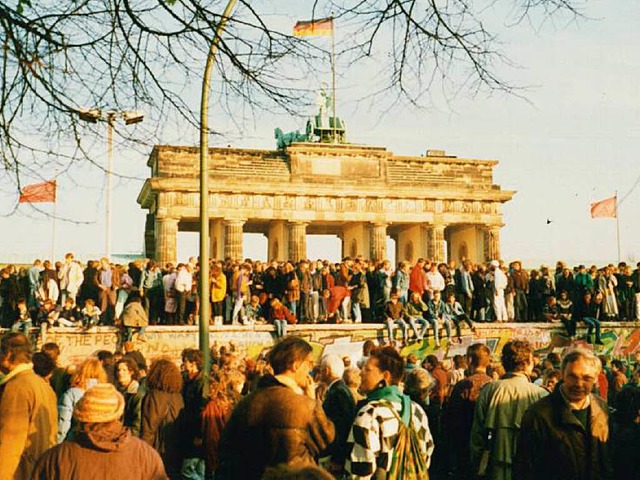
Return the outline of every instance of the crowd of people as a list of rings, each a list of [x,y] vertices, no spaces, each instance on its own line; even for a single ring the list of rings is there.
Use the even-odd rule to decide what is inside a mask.
[[[35,353],[28,337],[20,332],[7,332],[0,341],[0,479],[209,479],[386,479],[390,480],[437,479],[636,479],[640,463],[636,450],[640,442],[640,354],[635,363],[595,356],[589,349],[572,349],[562,357],[556,353],[536,354],[527,340],[512,340],[503,345],[498,363],[485,343],[470,344],[466,356],[456,355],[450,363],[430,354],[422,360],[412,353],[404,359],[395,347],[366,340],[359,359],[328,354],[315,361],[311,344],[293,334],[278,340],[268,352],[254,359],[233,344],[212,346],[212,366],[206,369],[200,350],[185,349],[179,359],[159,357],[149,364],[132,342],[125,342],[122,352],[101,351],[76,366],[59,366],[60,349],[55,343],[46,343]]]
[[[470,261],[439,263],[420,258],[413,265],[404,260],[394,269],[388,261],[371,262],[363,258],[346,258],[336,264],[325,261],[276,262],[211,260],[210,286],[211,324],[235,324],[272,323],[277,337],[285,336],[289,324],[328,322],[369,322],[386,324],[389,341],[393,343],[399,330],[402,344],[426,340],[430,330],[437,346],[442,332],[452,342],[460,341],[462,327],[474,330],[476,322],[541,321],[563,323],[569,337],[574,337],[579,322],[587,327],[587,342],[601,343],[600,321],[637,320],[640,315],[640,262],[635,270],[624,262],[599,268],[580,265],[572,268],[559,261],[554,272],[543,264],[539,269],[525,270],[519,260],[507,263],[495,260],[485,264]],[[63,262],[35,261],[31,267],[18,270],[11,264],[2,269],[0,283],[0,326],[26,332],[33,327],[59,326],[90,331],[98,325],[123,325],[127,341],[137,332],[142,341],[147,324],[195,324],[201,300],[198,296],[199,268],[195,257],[185,263],[158,265],[152,260],[138,260],[126,265],[114,265],[106,257],[98,261],[89,260],[83,268],[70,252]]]

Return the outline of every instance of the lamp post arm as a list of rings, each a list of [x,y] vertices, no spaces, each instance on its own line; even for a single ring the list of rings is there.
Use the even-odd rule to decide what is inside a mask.
[[[199,346],[203,355],[204,373],[203,378],[205,382],[204,391],[208,393],[208,381],[210,369],[209,331],[210,311],[209,258],[209,221],[208,202],[209,194],[208,181],[209,177],[208,160],[208,109],[212,68],[215,64],[219,41],[234,8],[238,0],[229,0],[216,29],[215,35],[211,43],[207,59],[202,83],[200,129],[200,240],[199,248],[200,268],[199,295],[200,301],[199,328]]]

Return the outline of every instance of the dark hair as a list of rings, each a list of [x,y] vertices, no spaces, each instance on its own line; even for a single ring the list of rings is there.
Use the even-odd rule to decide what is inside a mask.
[[[363,355],[365,356],[369,356],[372,349],[376,347],[374,341],[369,339],[370,340],[366,340],[363,344]]]
[[[203,356],[202,352],[197,349],[191,348],[183,349],[181,357],[183,362],[188,361],[196,364],[199,371],[202,371],[204,362]]]
[[[33,351],[31,345],[27,336],[22,333],[16,332],[12,332],[3,336],[0,342],[0,356],[4,357],[8,356],[10,357],[9,361],[14,364],[21,363],[30,363],[32,358]]]
[[[611,366],[616,368],[616,369],[620,371],[624,371],[625,369],[624,365],[622,361],[618,359],[615,359],[611,361]]]
[[[476,367],[489,365],[491,361],[491,352],[488,346],[480,343],[476,343],[468,347],[467,352],[467,358],[469,362],[469,366],[474,368]]]
[[[388,371],[391,375],[391,383],[396,386],[402,379],[404,374],[405,362],[401,355],[391,346],[385,346],[383,347],[378,347],[372,350],[369,357],[376,359],[378,364],[378,368],[383,371]]]
[[[426,363],[434,367],[438,365],[440,362],[438,358],[435,355],[431,354],[424,358],[423,364]]]
[[[101,350],[97,352],[97,358],[102,362],[107,365],[112,365],[113,363],[113,353],[107,350]]]
[[[547,356],[546,358],[550,361],[551,361],[554,366],[555,367],[559,367],[561,362],[561,358],[559,354],[554,352],[550,352]]]
[[[51,342],[49,342],[42,345],[41,350],[44,353],[51,357],[54,362],[57,362],[58,358],[60,354],[60,348],[57,343]]]
[[[151,367],[147,376],[147,385],[150,390],[158,390],[170,393],[180,393],[183,385],[183,380],[179,369],[172,361],[166,358],[160,358],[152,363]]]
[[[137,380],[138,378],[139,369],[137,364],[132,357],[123,356],[116,364],[116,374],[117,372],[117,367],[121,364],[125,364],[130,372],[131,372],[132,378]]]
[[[507,372],[516,372],[523,371],[528,363],[531,361],[531,356],[533,353],[533,349],[529,342],[525,340],[514,340],[506,343],[502,349],[501,362]]]
[[[275,375],[283,373],[291,369],[295,362],[304,360],[312,351],[311,345],[300,337],[292,336],[284,338],[276,343],[272,350],[268,354],[268,362],[272,367]]]
[[[466,356],[460,355],[454,355],[453,359],[454,367],[454,368],[458,369],[462,368],[466,369],[468,365]]]
[[[50,356],[43,352],[37,352],[32,355],[32,362],[34,366],[33,368],[35,373],[44,378],[45,378],[52,373],[56,366],[54,360]]]

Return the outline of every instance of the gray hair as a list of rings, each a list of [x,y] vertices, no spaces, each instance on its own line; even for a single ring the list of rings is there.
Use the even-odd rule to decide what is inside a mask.
[[[345,369],[344,362],[340,356],[333,354],[328,354],[323,357],[321,361],[321,366],[331,372],[332,377],[337,378],[342,378]]]
[[[583,359],[586,363],[591,364],[597,373],[601,372],[602,367],[602,363],[598,357],[590,351],[580,347],[571,350],[566,354],[562,360],[560,372],[564,373],[566,366],[575,362],[579,360],[579,359]]]
[[[406,374],[404,385],[404,394],[411,395],[422,396],[429,391],[435,386],[435,381],[433,377],[426,369],[421,368],[417,368]]]

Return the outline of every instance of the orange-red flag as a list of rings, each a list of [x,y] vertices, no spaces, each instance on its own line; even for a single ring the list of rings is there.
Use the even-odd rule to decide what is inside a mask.
[[[330,36],[333,32],[333,17],[309,21],[298,21],[293,28],[293,35],[297,37],[308,36]]]
[[[605,217],[616,218],[617,216],[617,197],[615,196],[596,202],[590,204],[590,214],[592,218],[607,218]]]
[[[26,186],[22,189],[19,199],[19,203],[39,203],[56,202],[56,180],[53,180]]]

